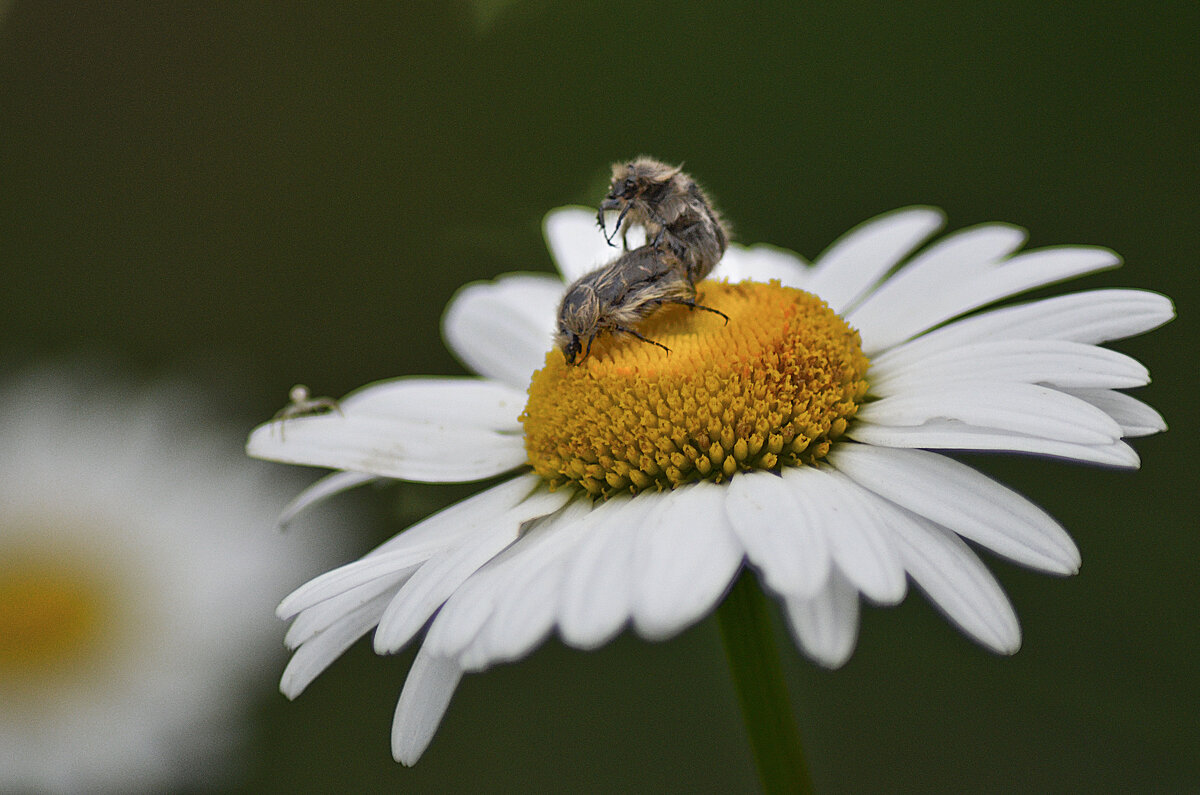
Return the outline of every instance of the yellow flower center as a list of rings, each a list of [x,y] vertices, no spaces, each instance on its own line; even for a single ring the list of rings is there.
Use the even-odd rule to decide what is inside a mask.
[[[27,550],[6,548],[0,558],[0,693],[24,692],[69,671],[86,670],[96,664],[95,653],[111,623],[115,590],[102,571],[82,560],[77,560],[60,550]]]
[[[595,496],[652,488],[660,490],[703,479],[722,481],[741,471],[810,464],[823,457],[853,417],[868,388],[864,378],[868,365],[858,335],[818,297],[774,282],[770,284],[703,282],[696,301],[728,315],[728,323],[715,314],[675,305],[662,308],[636,326],[639,333],[670,348],[670,353],[628,335],[606,334],[596,338],[589,355],[580,365],[569,365],[560,350],[549,351],[545,366],[534,374],[523,416],[527,455],[535,471],[555,487],[574,481]]]

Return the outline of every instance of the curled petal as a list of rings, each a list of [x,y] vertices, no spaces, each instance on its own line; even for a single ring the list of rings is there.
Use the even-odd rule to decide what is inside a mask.
[[[493,282],[476,282],[464,286],[452,298],[443,317],[443,334],[451,350],[471,370],[520,390],[528,386],[531,374],[542,365],[550,348],[558,304],[564,290],[563,282],[553,276],[537,274],[510,274],[498,278]]]

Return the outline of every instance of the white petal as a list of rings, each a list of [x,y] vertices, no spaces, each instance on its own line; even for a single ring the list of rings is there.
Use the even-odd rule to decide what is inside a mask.
[[[553,276],[537,274],[508,274],[490,282],[476,282],[460,288],[450,301],[443,317],[443,334],[450,348],[469,369],[522,390],[528,386],[532,373],[543,366],[547,352],[551,349],[558,305],[564,291],[563,283]]]
[[[634,561],[635,573],[633,615],[635,627],[644,638],[655,640],[667,638],[693,623],[712,609],[726,591],[740,567],[744,551],[735,539],[724,509],[725,488],[708,482],[699,482],[680,487],[662,497],[655,514],[642,528],[637,540]]]
[[[473,643],[464,650],[459,662],[467,671],[483,670],[496,663],[516,660],[528,654],[548,636],[553,628],[558,605],[563,573],[561,555],[551,555],[537,561],[527,561],[503,595]]]
[[[472,425],[412,422],[369,416],[328,414],[287,420],[286,437],[276,431],[276,422],[255,428],[247,443],[247,453],[253,457],[288,463],[332,468],[419,482],[463,482],[483,479],[507,472],[527,462],[521,433],[499,433]]]
[[[848,660],[854,649],[858,634],[859,612],[858,592],[835,568],[823,590],[811,599],[785,598],[785,605],[788,622],[802,650],[817,663],[828,668],[838,668]]]
[[[288,525],[297,515],[316,503],[341,492],[380,479],[373,474],[354,472],[336,471],[320,478],[302,491],[282,509],[278,521],[281,527]]]
[[[350,393],[340,403],[341,411],[349,416],[368,416],[395,419],[410,423],[427,423],[477,427],[500,432],[519,432],[522,428],[519,418],[527,398],[524,391],[493,380],[467,377],[432,378],[428,377],[405,377],[373,383]]]
[[[824,587],[831,565],[829,546],[816,511],[808,505],[803,488],[773,473],[753,472],[736,475],[729,484],[726,509],[734,531],[745,548],[748,560],[762,572],[764,583],[775,592],[801,599],[811,598]]]
[[[1018,563],[1050,573],[1073,574],[1078,570],[1080,559],[1078,549],[1064,529],[1047,514],[1023,497],[967,466],[944,456],[925,451],[884,448],[861,444],[840,444],[827,456],[830,463],[864,487],[914,513],[946,527]]]
[[[276,611],[279,618],[288,619],[303,610],[368,582],[393,575],[426,560],[435,554],[460,542],[519,504],[540,486],[541,480],[535,475],[527,475],[507,481],[439,511],[395,536],[359,560],[330,571],[304,584],[283,600]]]
[[[450,660],[431,656],[422,649],[415,657],[397,705],[392,728],[392,752],[395,760],[407,766],[414,765],[428,746],[443,718],[462,674],[457,664]]]
[[[548,637],[554,625],[557,597],[561,582],[561,567],[552,565],[538,571],[526,580],[522,580],[519,589],[512,591],[509,598],[499,605],[474,643],[464,651],[462,661],[465,670],[481,671],[497,663],[520,659],[529,653]]]
[[[940,293],[948,283],[970,280],[1015,251],[1025,242],[1027,235],[1023,229],[1004,224],[987,224],[958,231],[935,242],[905,265],[849,314],[846,319],[867,338],[887,337],[887,329],[912,323],[913,315],[928,311],[932,294]]]
[[[1146,332],[1167,322],[1175,316],[1170,299],[1155,293],[1137,290],[1092,290],[993,310],[954,322],[872,358],[873,367],[900,368],[942,351],[953,350],[969,344],[1004,339],[1055,339],[1087,344],[1097,344]]]
[[[635,498],[616,497],[596,507],[596,523],[567,566],[558,617],[560,632],[565,643],[586,650],[597,648],[615,637],[631,617],[634,586],[633,555],[637,539],[656,510],[663,495],[646,493]]]
[[[335,624],[348,614],[383,594],[395,594],[401,585],[420,565],[416,564],[362,584],[323,601],[300,612],[288,627],[284,642],[288,648],[294,649]]]
[[[906,569],[930,600],[951,622],[983,645],[999,653],[1012,654],[1019,650],[1021,634],[1017,617],[1003,590],[980,560],[956,534],[889,503],[885,503],[886,517]]]
[[[514,544],[486,566],[478,571],[453,593],[435,616],[422,643],[423,648],[436,656],[457,659],[461,667],[460,653],[473,642],[495,608],[498,597],[493,593],[485,592],[481,582],[499,589],[505,584],[489,578],[480,578],[488,571],[488,567],[519,545]]]
[[[782,286],[803,289],[807,283],[809,275],[809,265],[799,255],[785,249],[763,244],[746,247],[735,243],[730,245],[719,265],[714,276],[732,283],[749,280],[764,283],[777,278]]]
[[[408,579],[393,598],[382,616],[374,640],[375,652],[381,654],[395,653],[404,647],[429,619],[468,577],[517,539],[523,519],[507,513],[462,544],[436,554]]]
[[[796,499],[804,504],[816,521],[816,526],[826,537],[832,558],[837,567],[857,589],[877,604],[896,604],[902,600],[906,592],[906,578],[898,554],[890,542],[889,533],[870,506],[861,487],[839,473],[807,467],[783,469],[782,476],[786,483],[793,488]]]
[[[565,207],[553,211],[546,216],[543,223],[544,237],[565,283],[572,283],[581,276],[612,260],[621,253],[621,248],[607,243],[598,225],[596,210],[579,207]]]
[[[1156,410],[1137,399],[1125,394],[1105,389],[1064,389],[1064,391],[1099,408],[1115,420],[1121,427],[1123,436],[1128,437],[1146,436],[1167,430],[1167,426],[1163,417]]]
[[[336,622],[304,642],[292,656],[281,678],[280,690],[288,699],[295,699],[326,668],[375,626],[391,595],[385,593],[345,614]]]
[[[519,542],[512,545],[468,578],[443,605],[425,638],[424,646],[437,656],[457,658],[475,639],[492,617],[498,605],[511,600],[540,569],[550,564],[563,550],[566,542],[585,530],[590,520],[591,506],[589,500],[577,500],[560,512],[534,524],[524,532]]]
[[[926,291],[926,299],[922,304],[909,307],[910,314],[894,316],[877,327],[861,329],[864,353],[870,356],[894,346],[945,321],[1004,298],[1059,281],[1118,266],[1121,259],[1110,250],[1096,247],[1057,247],[1029,251],[972,275],[944,281],[938,290]],[[852,315],[848,320],[854,325],[855,321]]]
[[[374,649],[381,654],[393,653],[403,647],[452,593],[472,574],[511,543],[516,540],[525,522],[554,512],[563,506],[572,495],[566,490],[556,492],[540,489],[503,515],[497,517],[485,528],[457,546],[439,553],[430,559],[403,585],[382,616],[374,638]]]
[[[1122,468],[1136,468],[1140,466],[1140,459],[1134,450],[1123,442],[1117,441],[1099,445],[1083,445],[1029,436],[1013,432],[965,425],[957,421],[935,420],[913,427],[891,427],[862,422],[855,422],[846,433],[849,438],[868,444],[886,447],[978,451],[1000,451],[1032,454]]]
[[[920,359],[909,359],[904,367],[892,363],[872,364],[869,377],[872,395],[885,396],[929,384],[973,379],[1043,384],[1058,387],[1087,388],[1125,388],[1143,385],[1149,381],[1148,370],[1133,358],[1101,347],[1062,340],[1005,339],[971,344],[941,351]]]
[[[1088,403],[1056,390],[1031,384],[973,381],[964,383],[937,383],[865,404],[858,414],[862,421],[885,426],[913,427],[932,420],[955,420],[972,426],[1002,430],[1083,445],[1111,444],[1121,438],[1120,426],[1106,414]]]
[[[290,594],[281,602],[276,611],[280,618],[285,619],[351,592],[362,593],[367,586],[385,579],[390,583],[409,578],[422,563],[454,543],[454,538],[433,545],[415,545],[409,548],[368,556],[330,571],[306,583]],[[483,521],[470,525],[469,530],[478,532]],[[379,583],[379,589],[386,590],[385,584]]]
[[[913,207],[895,211],[870,220],[853,229],[830,246],[814,263],[806,289],[827,301],[833,310],[840,313],[867,294],[887,272],[943,225],[945,217],[938,209],[924,207]]]

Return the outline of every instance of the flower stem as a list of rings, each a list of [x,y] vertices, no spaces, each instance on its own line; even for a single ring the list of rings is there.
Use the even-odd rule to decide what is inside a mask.
[[[814,793],[798,729],[795,722],[774,637],[768,605],[754,575],[747,569],[741,575],[717,611],[724,647],[738,694],[762,785],[767,793]]]

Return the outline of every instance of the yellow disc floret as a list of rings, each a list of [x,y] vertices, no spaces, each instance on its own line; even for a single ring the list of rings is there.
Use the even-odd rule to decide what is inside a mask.
[[[559,350],[548,353],[545,366],[534,374],[522,419],[529,462],[554,488],[574,481],[593,495],[608,496],[619,491],[659,490],[702,479],[722,481],[741,471],[810,464],[824,456],[855,413],[866,392],[867,359],[862,352],[859,336],[817,296],[778,284],[702,282],[696,302],[728,315],[728,324],[718,315],[677,305],[665,307],[636,326],[639,333],[669,348],[670,353],[626,334],[597,337],[589,356],[579,365],[568,364]]]
[[[0,697],[10,697],[71,670],[85,670],[98,664],[95,658],[105,633],[110,630],[113,590],[102,573],[94,571],[67,555],[52,555],[5,548],[0,566]]]

